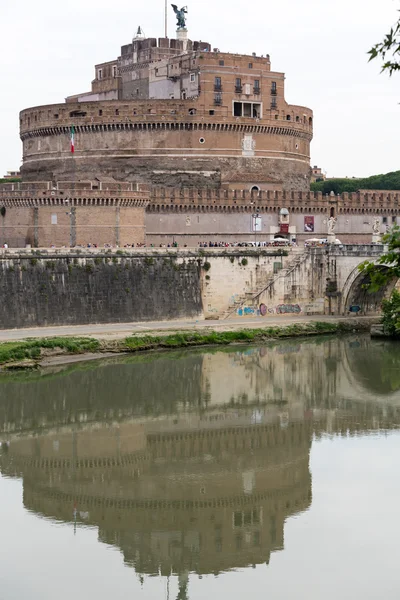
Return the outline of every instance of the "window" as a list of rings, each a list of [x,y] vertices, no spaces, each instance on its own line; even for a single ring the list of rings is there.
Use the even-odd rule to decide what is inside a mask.
[[[276,95],[277,93],[277,86],[276,82],[272,82],[271,85],[271,93],[272,95]]]
[[[235,90],[237,93],[241,93],[242,89],[242,85],[241,78],[236,78],[235,83]]]
[[[260,80],[256,80],[258,79],[254,80],[254,94],[259,94],[260,92]]]
[[[387,217],[385,216],[382,217],[382,222],[383,224],[387,224]]]
[[[249,63],[248,68],[251,69],[253,68],[253,63]]]
[[[222,89],[222,82],[221,77],[215,77],[214,86],[215,91],[221,91]]]
[[[51,217],[51,224],[53,225],[57,225],[57,214],[52,214]]]
[[[287,114],[289,115],[286,115],[286,120],[289,121],[291,120],[291,115]]]
[[[103,76],[103,71],[102,69],[98,69],[97,74],[98,81],[99,80],[101,80]]]
[[[115,79],[117,76],[117,66],[113,66],[112,69],[112,75]]]
[[[262,518],[261,509],[255,508],[255,509],[243,511],[237,511],[233,513],[233,527],[236,528],[248,527],[254,525],[258,525],[262,522]]]
[[[215,115],[215,111],[213,110],[209,110],[209,114],[210,116],[214,116]]]
[[[195,82],[196,76],[195,78],[195,73],[191,73],[190,76],[190,82],[193,83]]]
[[[396,216],[392,216],[392,223],[396,223],[397,221],[397,220]]]
[[[119,114],[119,109],[115,109],[115,115],[118,116]]]
[[[103,112],[101,109],[97,112],[99,112],[99,116],[102,116]]]
[[[188,112],[190,116],[191,115],[196,115],[196,111],[197,112],[195,108],[190,108]]]
[[[224,64],[224,60],[219,60],[219,66],[224,66],[225,62]]]
[[[233,116],[237,117],[258,118],[262,118],[262,103],[246,102],[233,102]]]
[[[216,93],[214,97],[214,104],[217,105],[222,105],[222,94],[220,93]]]

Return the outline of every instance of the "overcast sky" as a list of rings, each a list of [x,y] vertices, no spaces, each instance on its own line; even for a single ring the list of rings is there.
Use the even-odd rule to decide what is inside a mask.
[[[311,162],[318,165],[331,176],[366,176],[400,169],[400,73],[390,78],[380,72],[379,64],[368,63],[367,52],[373,44],[381,40],[397,18],[400,2],[395,0],[337,0],[330,2],[318,0],[282,0],[278,2],[225,0],[189,0],[188,28],[190,39],[207,41],[222,51],[246,53],[270,54],[273,70],[286,72],[286,101],[314,109],[314,140],[311,147]],[[164,0],[148,0],[144,2],[97,0],[70,0],[66,4],[45,0],[15,2],[2,0],[0,48],[2,65],[1,108],[0,116],[3,139],[0,150],[0,177],[7,171],[20,168],[22,149],[18,133],[18,113],[21,109],[42,104],[62,102],[66,96],[89,90],[95,63],[113,59],[119,55],[121,45],[129,43],[139,24],[149,38],[163,36]],[[174,37],[175,19],[171,8],[169,14],[169,36]]]

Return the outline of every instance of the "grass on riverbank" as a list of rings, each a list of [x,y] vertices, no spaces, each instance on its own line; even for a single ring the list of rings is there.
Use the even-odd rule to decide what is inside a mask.
[[[347,333],[355,330],[364,332],[369,325],[359,321],[330,323],[316,321],[303,324],[296,323],[282,327],[268,327],[253,329],[241,329],[234,331],[185,331],[162,335],[158,334],[141,336],[132,336],[124,339],[107,341],[90,338],[61,337],[26,340],[24,341],[0,343],[0,365],[8,364],[12,367],[13,363],[19,362],[21,367],[25,366],[36,366],[46,356],[83,354],[88,353],[121,352],[135,352],[158,349],[172,349],[201,346],[226,346],[232,344],[238,344],[261,343],[269,340],[314,335]]]
[[[100,351],[100,341],[90,338],[58,337],[54,338],[35,339],[15,342],[6,342],[0,344],[0,365],[7,362],[18,361],[29,359],[38,360],[45,354],[47,349],[49,354],[75,354]]]
[[[338,324],[317,322],[305,324],[295,324],[284,327],[275,327],[229,331],[191,332],[181,332],[164,336],[134,336],[125,339],[127,351],[131,351],[146,350],[156,348],[173,348],[208,345],[226,345],[238,343],[255,343],[276,338],[289,337],[295,337],[303,335],[312,335],[322,333],[334,333],[339,331]]]

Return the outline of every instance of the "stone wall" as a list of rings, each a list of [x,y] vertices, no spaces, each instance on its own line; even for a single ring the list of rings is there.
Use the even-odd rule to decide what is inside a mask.
[[[297,107],[308,114],[304,121],[287,121],[287,114],[266,115],[261,119],[246,117],[234,117],[229,111],[223,115],[216,115],[196,99],[182,101],[169,100],[86,102],[36,107],[20,112],[20,125],[23,154],[22,178],[27,182],[39,179],[64,180],[93,179],[97,176],[112,176],[118,181],[136,181],[172,187],[179,186],[217,187],[239,173],[250,174],[261,179],[269,177],[282,183],[283,189],[308,191],[310,176],[310,143],[312,136],[312,126],[308,120],[309,109]],[[69,135],[72,125],[75,129],[75,153],[71,156]]]
[[[0,328],[15,328],[56,325],[73,325],[89,323],[124,322],[189,318],[195,318],[202,314],[202,304],[199,266],[195,259],[160,257],[122,257],[118,255],[76,256],[52,256],[42,257],[33,255],[2,256],[0,260]]]

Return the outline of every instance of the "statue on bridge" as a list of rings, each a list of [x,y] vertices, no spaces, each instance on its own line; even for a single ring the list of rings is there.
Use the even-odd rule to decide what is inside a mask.
[[[380,219],[375,219],[372,226],[372,233],[375,235],[379,235],[380,233]]]
[[[373,223],[372,228],[372,244],[380,244],[382,243],[381,238],[381,223],[379,218],[376,218]]]
[[[177,19],[177,23],[178,29],[185,29],[186,25],[186,15],[188,11],[187,6],[183,7],[180,9],[178,9],[177,5],[171,4],[172,7],[176,15]]]
[[[329,218],[327,222],[328,226],[328,235],[333,235],[335,234],[335,230],[334,232],[337,222],[337,218],[336,218],[332,216],[332,217]]]

